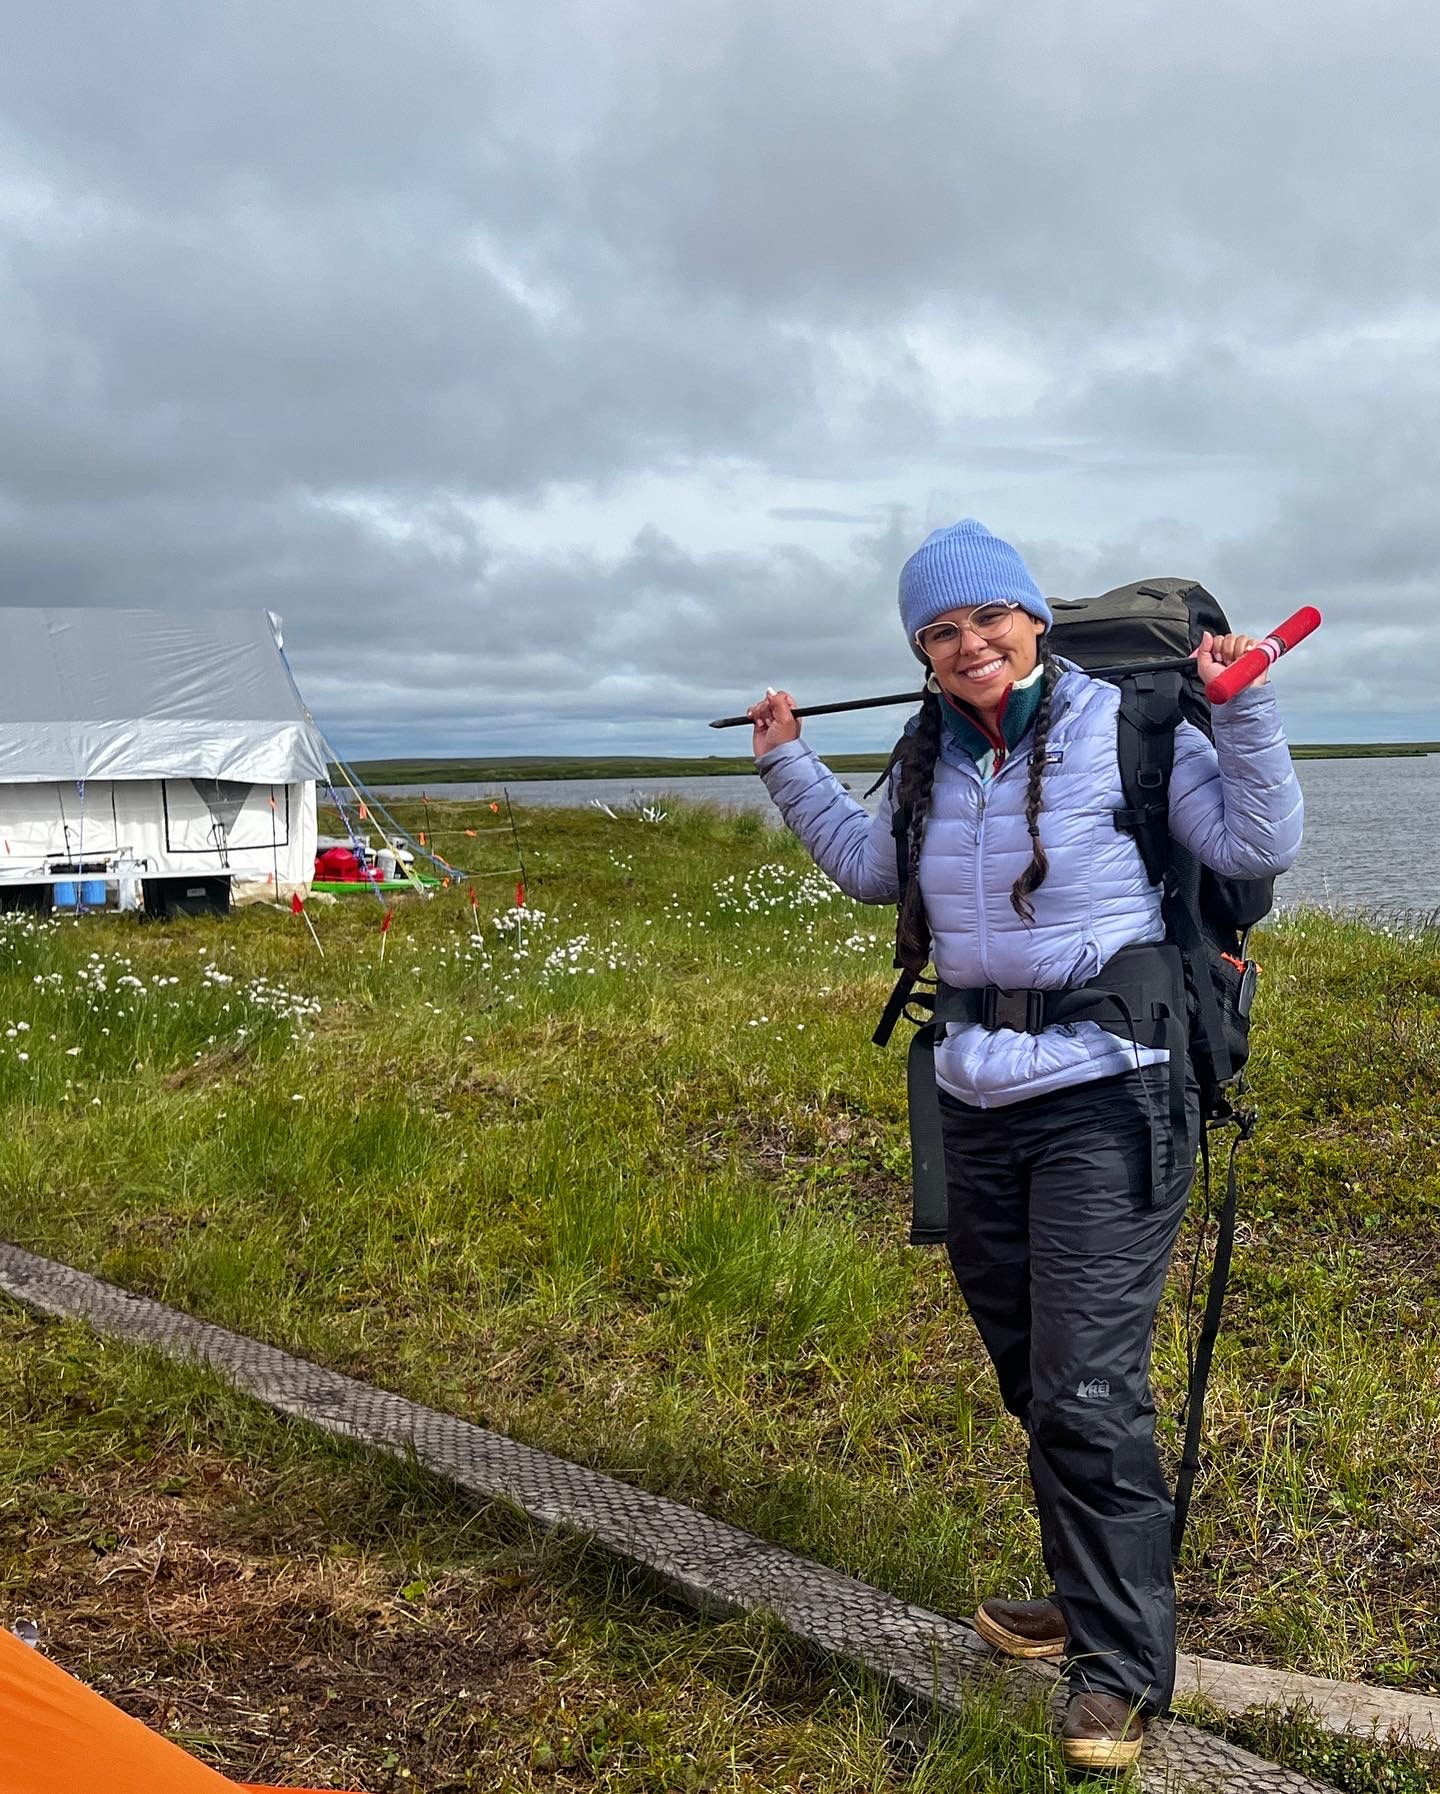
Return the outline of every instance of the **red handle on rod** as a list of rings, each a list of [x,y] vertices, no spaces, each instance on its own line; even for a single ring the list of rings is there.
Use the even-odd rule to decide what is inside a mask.
[[[1318,628],[1322,620],[1320,611],[1312,606],[1303,606],[1281,624],[1254,648],[1245,653],[1206,687],[1206,697],[1212,705],[1222,705],[1265,673],[1274,662]]]

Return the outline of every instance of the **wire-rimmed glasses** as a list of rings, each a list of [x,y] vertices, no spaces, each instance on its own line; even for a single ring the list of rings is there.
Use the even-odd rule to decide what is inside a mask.
[[[976,608],[965,622],[943,621],[930,624],[915,633],[914,642],[921,652],[932,659],[937,652],[944,654],[956,648],[966,632],[974,632],[990,643],[1003,639],[1011,630],[1015,614],[1021,607],[1016,601],[990,603]]]

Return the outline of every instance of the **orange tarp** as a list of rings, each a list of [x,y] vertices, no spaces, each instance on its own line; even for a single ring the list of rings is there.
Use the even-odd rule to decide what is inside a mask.
[[[208,1768],[65,1673],[41,1653],[0,1627],[0,1794],[196,1794],[235,1794],[240,1785]],[[308,1794],[300,1789],[285,1794]]]

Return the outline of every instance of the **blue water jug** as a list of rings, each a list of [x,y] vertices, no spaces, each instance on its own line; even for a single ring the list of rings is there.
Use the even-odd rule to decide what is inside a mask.
[[[72,909],[76,907],[78,899],[78,886],[74,880],[60,880],[54,884],[54,906],[59,909]]]
[[[105,908],[107,891],[106,881],[102,879],[85,879],[80,882],[80,900],[85,908]]]

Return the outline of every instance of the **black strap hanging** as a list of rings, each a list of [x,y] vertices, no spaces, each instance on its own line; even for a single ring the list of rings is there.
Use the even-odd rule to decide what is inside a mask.
[[[1179,1560],[1196,1476],[1201,1466],[1200,1447],[1208,1382],[1221,1320],[1233,1256],[1238,1206],[1236,1155],[1241,1142],[1248,1137],[1252,1124],[1247,1116],[1234,1121],[1237,1131],[1230,1148],[1225,1194],[1219,1214],[1215,1251],[1203,1320],[1185,1403],[1183,1446],[1174,1495],[1174,1517],[1172,1527],[1172,1558]],[[1211,1173],[1209,1134],[1202,1129],[1201,1150],[1207,1207]]]
[[[945,1245],[947,1235],[949,1203],[935,1058],[937,1025],[932,1021],[916,1027],[907,1052],[906,1073],[911,1153],[912,1197],[909,1242],[912,1246]]]

